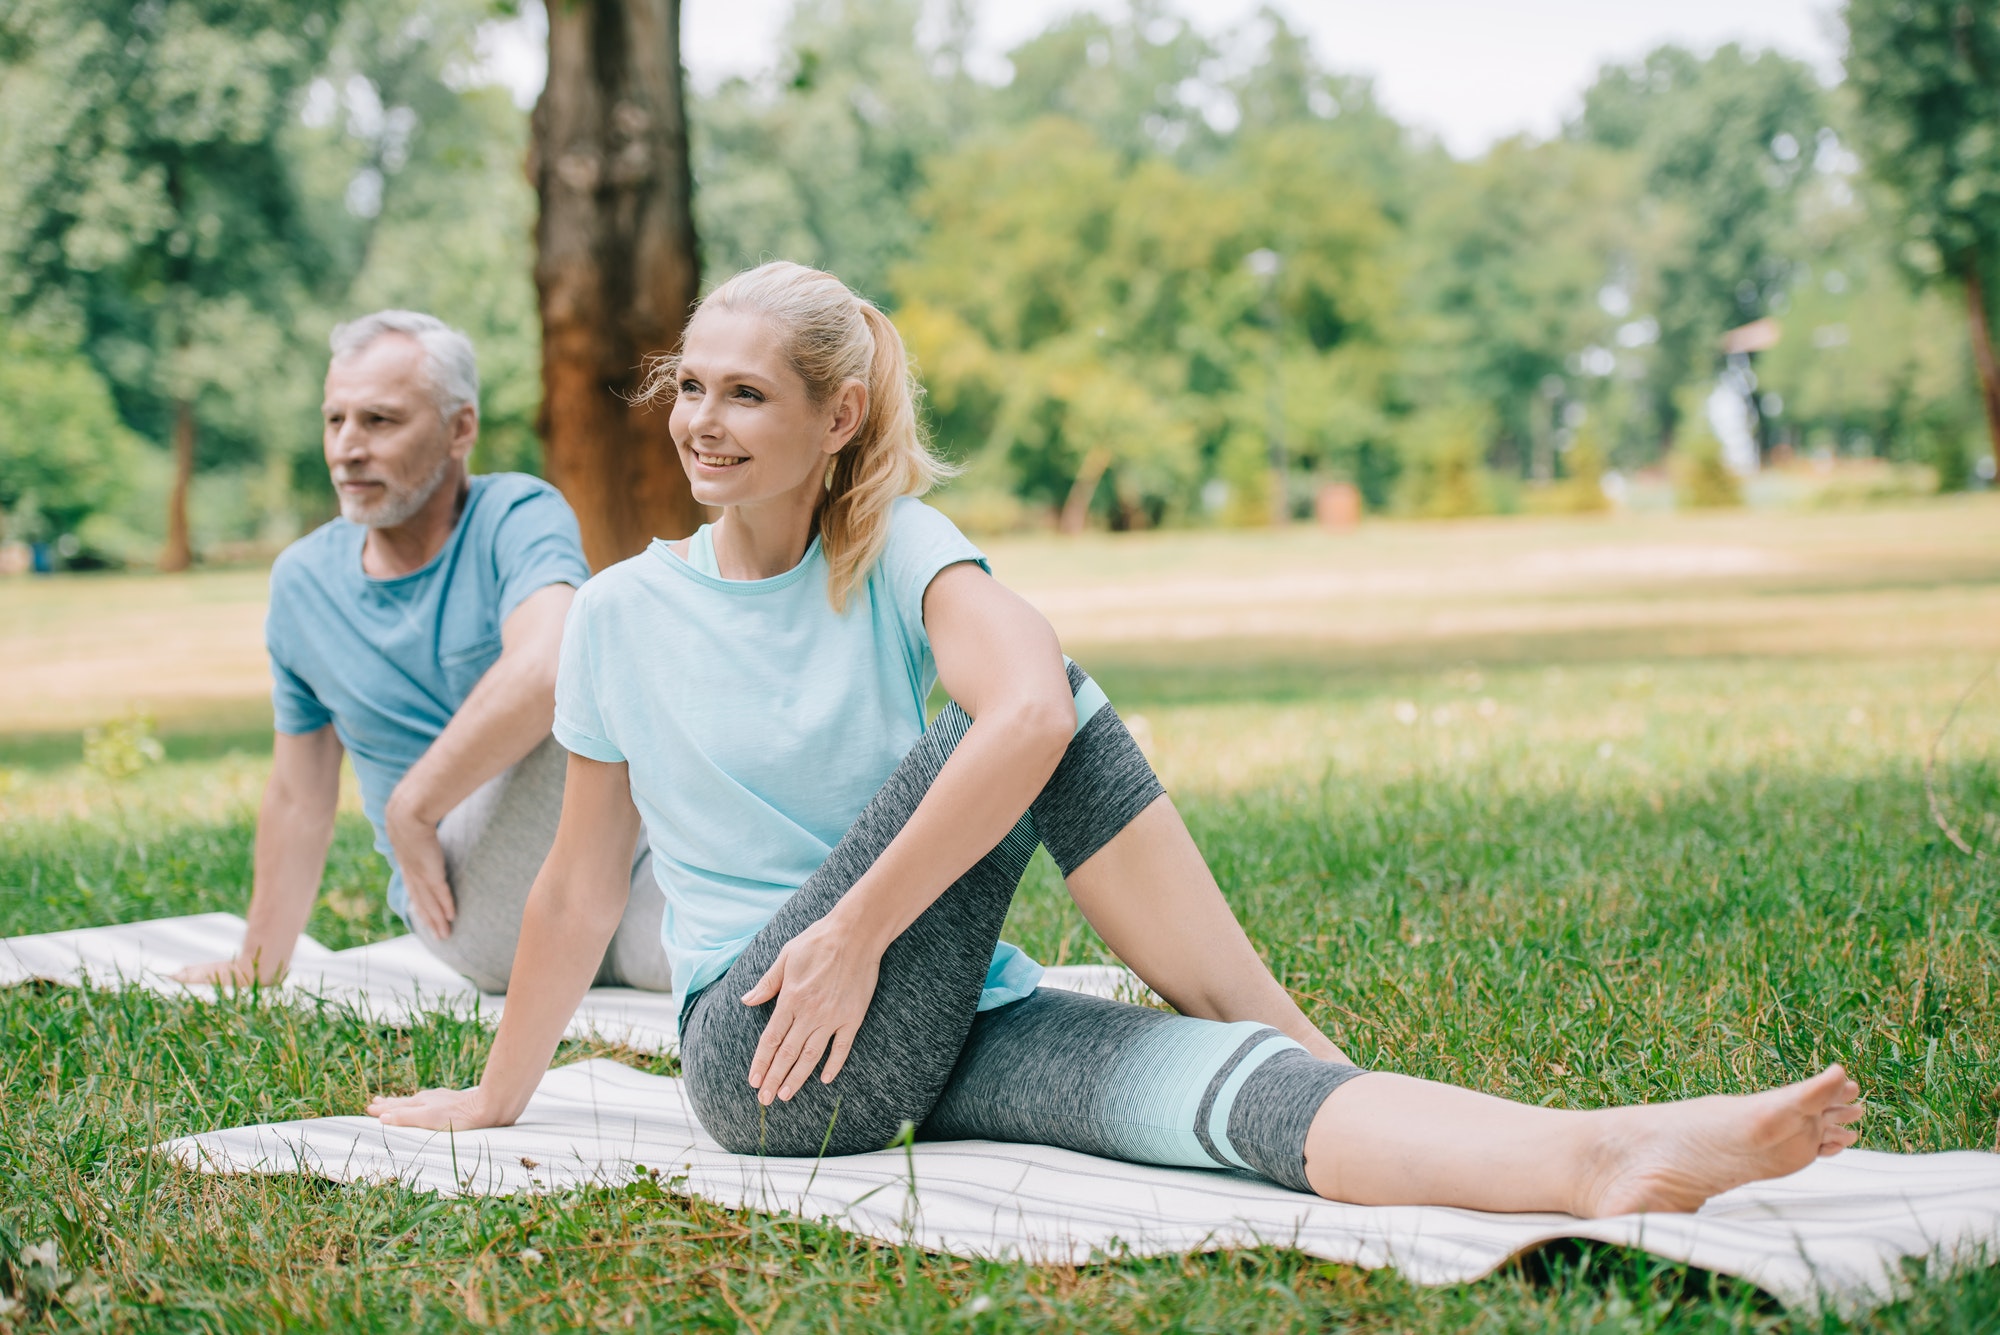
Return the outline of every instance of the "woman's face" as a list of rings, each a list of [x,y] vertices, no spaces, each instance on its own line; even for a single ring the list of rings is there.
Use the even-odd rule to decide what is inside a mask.
[[[686,332],[670,430],[697,502],[716,507],[749,505],[818,491],[829,459],[852,437],[858,426],[866,394],[853,382],[825,403],[813,404],[803,381],[792,368],[773,324],[761,314],[706,308],[695,315]]]

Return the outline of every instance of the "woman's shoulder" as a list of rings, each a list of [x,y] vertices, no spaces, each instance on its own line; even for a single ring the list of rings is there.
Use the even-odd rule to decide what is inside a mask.
[[[649,547],[592,575],[579,589],[571,613],[572,618],[582,611],[585,615],[645,599],[646,591],[658,583],[660,556]]]
[[[908,614],[919,617],[924,591],[938,572],[951,565],[969,561],[987,567],[985,556],[946,515],[914,496],[904,496],[891,504],[887,539],[875,572],[894,602]]]
[[[902,550],[921,553],[936,549],[967,549],[977,556],[977,549],[948,516],[917,496],[905,495],[891,502],[886,552]]]

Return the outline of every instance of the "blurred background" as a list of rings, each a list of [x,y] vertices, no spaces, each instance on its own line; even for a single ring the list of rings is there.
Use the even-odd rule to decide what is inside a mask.
[[[1982,392],[1982,267],[2000,253],[1992,5],[1719,6],[1432,5],[984,2],[651,0],[682,32],[693,247],[703,288],[769,256],[827,266],[895,313],[920,361],[939,447],[966,467],[939,502],[972,532],[1266,525],[1291,520],[1733,506],[1807,508],[1982,487],[1994,473]],[[385,304],[428,309],[472,334],[485,378],[479,468],[545,471],[531,110],[546,80],[549,21],[540,7],[471,0],[126,4],[18,0],[0,30],[0,570],[258,561],[332,513],[315,412],[330,323]]]

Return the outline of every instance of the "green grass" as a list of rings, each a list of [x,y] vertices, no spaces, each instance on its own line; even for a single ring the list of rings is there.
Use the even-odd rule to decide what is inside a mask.
[[[1427,661],[1414,649],[1368,662],[1298,642],[1225,652],[1130,644],[1079,652],[1139,731],[1267,961],[1320,1023],[1363,1062],[1563,1106],[1684,1096],[1793,1079],[1829,1059],[1849,1064],[1871,1099],[1864,1146],[1914,1151],[1991,1147],[2000,1106],[2000,921],[1995,867],[1952,849],[1928,818],[1920,765],[1934,730],[1987,655],[1937,644],[1853,646],[1834,652],[1675,654]],[[161,1137],[251,1121],[357,1111],[372,1091],[476,1079],[486,1036],[448,1019],[406,1033],[245,999],[204,1007],[138,995],[30,987],[0,990],[0,1271],[21,1305],[0,1319],[5,1329],[548,1328],[811,1330],[1845,1330],[1838,1318],[1785,1314],[1752,1288],[1618,1249],[1566,1244],[1476,1284],[1436,1290],[1275,1250],[1045,1268],[940,1258],[667,1194],[655,1184],[515,1200],[444,1201],[391,1189],[192,1175],[138,1152]],[[242,906],[262,760],[216,744],[118,784],[50,759],[0,774],[0,934]],[[311,932],[334,947],[390,934],[367,828],[349,811]],[[1945,751],[1944,796],[1971,829],[1999,807],[2000,684],[1975,692]],[[1909,1299],[1853,1323],[1868,1330],[2000,1330],[2000,1268],[1914,1282]],[[1009,935],[1049,962],[1100,959],[1103,951],[1042,861],[1018,901]],[[51,1295],[21,1253],[52,1238],[72,1279]],[[1991,617],[2000,583],[1954,580]]]

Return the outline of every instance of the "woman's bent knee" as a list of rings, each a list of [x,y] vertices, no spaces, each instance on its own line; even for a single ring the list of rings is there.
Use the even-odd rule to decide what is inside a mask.
[[[906,1122],[921,1122],[942,1085],[949,1066],[931,1073],[910,1064],[884,1060],[871,1044],[858,1044],[840,1076],[830,1084],[820,1081],[818,1069],[789,1099],[760,1104],[756,1087],[749,1083],[749,1068],[771,1007],[744,1007],[730,995],[696,997],[683,1023],[681,1042],[683,1077],[691,1105],[704,1130],[729,1152],[777,1157],[809,1157],[863,1153],[883,1149],[895,1141]]]

